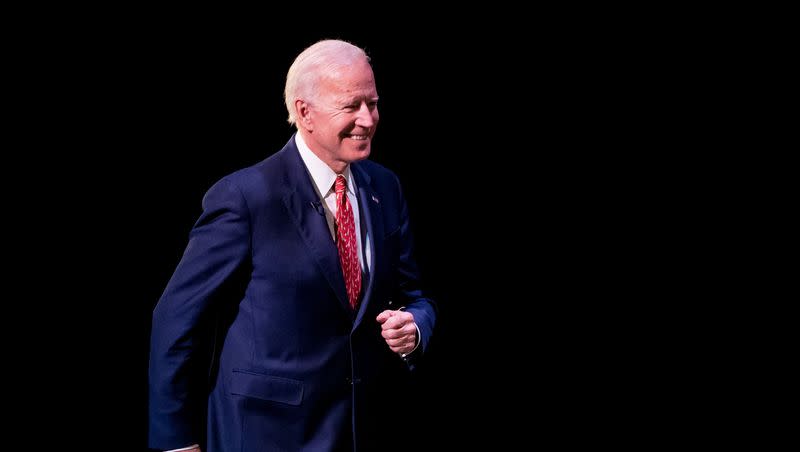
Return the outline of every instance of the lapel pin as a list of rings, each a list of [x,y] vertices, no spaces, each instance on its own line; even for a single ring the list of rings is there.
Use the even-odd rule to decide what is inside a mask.
[[[379,203],[379,202],[378,198],[373,195],[371,195],[372,200],[377,203]]]

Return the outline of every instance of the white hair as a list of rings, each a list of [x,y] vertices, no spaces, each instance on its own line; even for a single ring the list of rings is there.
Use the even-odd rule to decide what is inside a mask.
[[[295,125],[297,121],[294,104],[297,99],[314,100],[316,95],[316,87],[322,77],[361,60],[370,61],[364,50],[348,42],[340,40],[322,40],[310,46],[298,55],[289,69],[287,75],[284,94],[285,102],[289,115],[288,122]]]

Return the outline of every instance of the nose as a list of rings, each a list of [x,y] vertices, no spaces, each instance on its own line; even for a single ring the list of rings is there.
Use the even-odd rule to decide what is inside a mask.
[[[375,106],[371,109],[369,105],[365,102],[362,102],[356,115],[356,119],[355,124],[360,127],[368,128],[372,128],[378,120],[378,115],[377,106]]]

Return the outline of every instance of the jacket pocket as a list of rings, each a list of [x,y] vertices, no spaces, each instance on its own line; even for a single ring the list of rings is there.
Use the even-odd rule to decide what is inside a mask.
[[[301,403],[303,395],[303,382],[298,380],[291,379],[256,373],[237,369],[234,369],[231,376],[229,388],[231,394],[271,401],[297,406]]]

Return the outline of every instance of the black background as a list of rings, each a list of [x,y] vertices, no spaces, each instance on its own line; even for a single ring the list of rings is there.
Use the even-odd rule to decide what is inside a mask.
[[[657,428],[651,409],[671,393],[669,386],[653,392],[647,383],[662,370],[649,359],[661,345],[641,341],[661,313],[660,301],[669,291],[657,281],[659,269],[651,257],[666,245],[648,232],[663,219],[650,209],[661,196],[644,190],[656,163],[636,152],[653,121],[642,104],[657,98],[649,81],[656,68],[640,57],[644,49],[627,35],[607,32],[601,40],[574,28],[530,30],[517,24],[492,35],[464,23],[457,31],[443,32],[438,23],[417,23],[404,30],[343,31],[342,26],[287,33],[265,32],[264,27],[147,21],[70,30],[67,39],[48,38],[28,81],[40,97],[26,106],[49,119],[36,133],[48,151],[35,166],[56,194],[57,202],[43,201],[33,209],[49,220],[36,234],[45,245],[33,260],[38,274],[52,275],[52,282],[28,287],[48,300],[42,332],[59,340],[55,351],[43,347],[23,359],[47,368],[41,388],[49,388],[51,376],[62,388],[47,395],[49,428],[65,427],[56,437],[86,448],[145,449],[148,344],[151,312],[182,253],[205,191],[218,179],[236,169],[254,164],[280,149],[291,136],[282,97],[286,72],[297,53],[320,38],[343,38],[366,49],[372,60],[380,97],[381,118],[371,158],[395,171],[405,185],[423,278],[441,308],[439,325],[419,385],[419,416],[397,435],[429,434],[432,448],[517,444],[521,441],[567,444],[610,444]],[[650,137],[649,147],[662,146],[662,140]],[[645,296],[656,302],[644,306],[636,301]],[[36,406],[25,415],[42,419]]]

